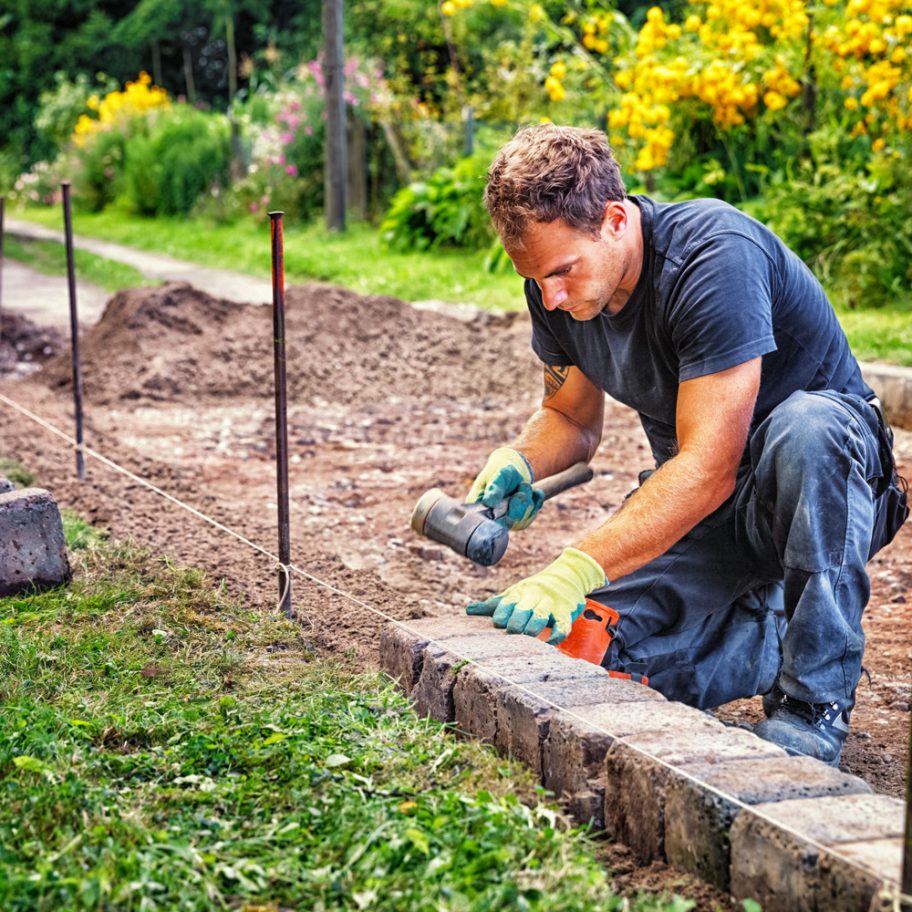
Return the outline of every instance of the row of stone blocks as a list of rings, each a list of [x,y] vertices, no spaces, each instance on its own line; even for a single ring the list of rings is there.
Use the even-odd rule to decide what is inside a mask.
[[[600,667],[566,656],[538,640],[493,629],[488,618],[428,618],[388,625],[381,637],[381,665],[414,701],[417,712],[480,738],[531,767],[545,787],[562,798],[573,816],[632,848],[644,863],[661,858],[740,898],[755,898],[765,911],[872,910],[897,886],[902,858],[904,802],[872,792],[865,782],[811,759],[794,757],[743,729],[726,726],[707,713],[670,701],[644,685],[611,677]]]

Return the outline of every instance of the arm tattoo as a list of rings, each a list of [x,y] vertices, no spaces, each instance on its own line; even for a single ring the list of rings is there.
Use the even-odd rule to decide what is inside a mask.
[[[567,366],[545,365],[544,370],[545,398],[550,398],[556,395],[567,379],[571,367]]]

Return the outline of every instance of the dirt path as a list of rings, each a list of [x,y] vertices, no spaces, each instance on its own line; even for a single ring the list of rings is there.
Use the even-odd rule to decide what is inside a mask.
[[[135,268],[147,278],[169,281],[190,281],[199,289],[211,295],[233,301],[260,304],[272,304],[272,293],[268,261],[264,261],[264,278],[260,279],[243,273],[203,267],[187,261],[159,254],[151,253],[111,242],[75,235],[73,241],[75,247]],[[63,233],[25,220],[6,217],[5,230],[12,235],[33,240],[49,240],[64,243]],[[87,322],[95,322],[86,315],[82,318]]]
[[[610,402],[593,481],[550,502],[531,530],[515,535],[505,559],[495,568],[476,567],[411,532],[409,514],[419,495],[434,485],[456,494],[464,490],[492,447],[513,436],[539,397],[539,370],[528,348],[528,329],[524,315],[458,320],[387,298],[364,298],[334,287],[308,286],[288,290],[288,313],[293,561],[322,583],[295,578],[294,603],[316,649],[356,655],[365,666],[374,665],[381,617],[363,606],[396,618],[461,612],[466,601],[493,593],[545,564],[583,529],[599,524],[617,507],[650,459],[639,424],[631,411]],[[270,315],[266,308],[218,302],[184,285],[122,292],[83,341],[88,444],[274,553],[276,536]],[[121,537],[128,536],[181,562],[204,566],[261,611],[274,610],[277,595],[274,563],[110,470],[90,461],[88,482],[73,482],[72,455],[56,439],[2,406],[0,452],[20,458],[60,499]],[[909,726],[910,586],[912,582],[912,527],[871,563],[872,597],[864,618],[868,650],[844,766],[884,792],[902,797]],[[68,362],[61,358],[30,379],[0,382],[0,391],[68,429]],[[740,722],[759,717],[759,699],[723,706],[719,715]],[[912,470],[912,432],[898,432],[897,455],[907,474]]]
[[[22,315],[41,326],[49,326],[69,330],[69,292],[67,278],[63,276],[49,276],[38,272],[14,260],[5,259],[2,265],[2,309]],[[77,304],[81,322],[87,325],[94,324],[100,319],[110,295],[103,289],[89,282],[77,280]]]

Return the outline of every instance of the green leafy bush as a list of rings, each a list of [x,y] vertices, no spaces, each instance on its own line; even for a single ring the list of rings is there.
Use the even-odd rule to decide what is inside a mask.
[[[35,119],[35,129],[50,149],[57,151],[65,147],[70,141],[76,124],[80,116],[86,112],[88,99],[92,96],[104,95],[117,89],[117,83],[102,73],[96,75],[94,82],[84,73],[78,73],[74,79],[70,80],[64,72],[57,72],[54,77],[55,83],[53,88],[45,90],[40,96],[38,112]]]
[[[125,191],[128,202],[135,211],[149,215],[184,215],[190,212],[199,197],[212,186],[226,181],[230,156],[230,142],[228,124],[223,116],[204,113],[187,105],[179,105],[157,113],[146,136],[137,136],[130,143],[125,165]]]
[[[900,294],[907,294],[912,281],[912,225],[907,217],[912,205],[912,165],[900,153],[887,153],[872,156],[865,167],[854,170],[837,161],[804,162],[798,174],[771,183],[757,212],[814,271],[835,297],[849,306],[879,306],[895,302]]]
[[[413,183],[399,191],[394,198],[381,226],[381,236],[390,248],[400,251],[420,251],[445,246],[483,249],[491,243],[493,232],[488,215],[483,204],[483,194],[490,155],[479,154],[460,160],[454,167],[441,167],[425,180]]]
[[[92,211],[100,211],[117,197],[122,186],[128,136],[119,130],[100,131],[92,143],[77,149],[75,154],[79,166],[74,179],[74,186],[79,205]]]

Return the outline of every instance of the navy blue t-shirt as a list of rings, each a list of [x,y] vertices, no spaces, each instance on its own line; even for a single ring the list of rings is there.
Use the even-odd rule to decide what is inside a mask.
[[[536,282],[526,280],[525,293],[533,324],[533,350],[546,365],[576,365],[597,387],[638,412],[658,466],[677,452],[675,417],[678,383],[724,370],[762,355],[762,376],[752,429],[795,390],[832,390],[872,397],[822,287],[804,263],[769,229],[724,202],[709,199],[662,205],[645,196],[630,196],[641,212],[645,257],[637,286],[623,309],[614,316],[605,311],[590,321],[577,321],[561,310],[545,311]]]

